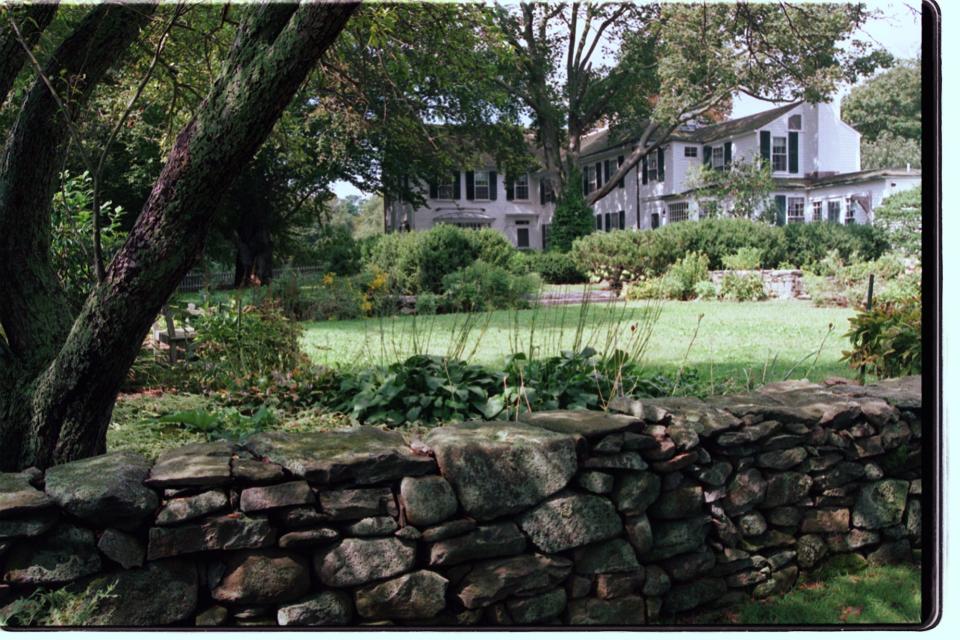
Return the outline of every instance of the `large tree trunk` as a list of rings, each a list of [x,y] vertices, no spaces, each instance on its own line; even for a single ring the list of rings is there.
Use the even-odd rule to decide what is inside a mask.
[[[241,168],[253,155],[324,50],[334,41],[356,4],[274,4],[256,6],[242,25],[222,72],[193,119],[179,134],[163,169],[126,242],[108,267],[105,280],[92,291],[59,350],[39,375],[23,384],[29,407],[10,413],[16,422],[4,425],[2,438],[5,446],[11,433],[18,442],[15,452],[4,451],[1,462],[4,468],[42,467],[103,452],[106,429],[118,389],[157,313],[200,254],[220,198]]]
[[[42,4],[8,7],[7,12],[0,12],[0,106],[2,106],[18,75],[27,59],[27,54],[23,45],[32,48],[36,43],[55,15],[57,8],[56,1],[46,4]],[[15,22],[20,32],[20,38],[10,24],[10,18]],[[22,36],[23,42],[19,41]]]
[[[235,241],[236,245],[234,287],[239,288],[251,285],[262,284],[269,284],[272,278],[273,264],[273,243],[268,230],[263,228],[256,229],[242,228],[237,230]]]

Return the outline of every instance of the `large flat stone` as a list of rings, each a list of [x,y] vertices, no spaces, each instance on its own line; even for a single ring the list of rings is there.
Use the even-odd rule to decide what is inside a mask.
[[[62,508],[75,517],[98,526],[110,526],[122,529],[134,529],[155,512],[159,504],[159,499],[155,492],[142,485],[150,469],[149,462],[138,454],[130,452],[117,452],[75,461],[47,469],[45,491]]]
[[[111,588],[111,596],[96,601],[88,626],[154,627],[185,621],[194,613],[198,600],[198,577],[195,563],[188,561],[171,559],[150,563],[141,569],[117,571],[93,579],[87,586],[87,593],[102,592]]]
[[[355,586],[400,575],[413,567],[416,554],[416,544],[394,537],[388,538],[350,538],[342,540],[330,549],[317,552],[314,557],[314,567],[322,582],[327,585],[335,587]]]
[[[183,487],[204,488],[221,486],[231,483],[231,458],[235,446],[223,441],[209,443],[199,443],[189,444],[163,453],[158,458],[145,482],[148,486],[166,488],[179,488]]]
[[[607,574],[634,571],[640,568],[634,548],[625,540],[620,538],[613,539],[599,542],[577,549],[574,553],[575,562],[574,571],[579,574]]]
[[[696,551],[706,540],[707,527],[710,522],[710,516],[704,516],[683,520],[654,521],[651,525],[653,542],[653,547],[648,551],[640,555],[640,560],[645,563],[654,562],[685,553]]]
[[[535,426],[559,433],[570,435],[580,435],[591,439],[626,430],[631,427],[641,429],[644,425],[643,420],[635,417],[621,414],[587,410],[558,410],[554,411],[542,411],[524,414],[520,416],[520,421]]]
[[[348,594],[338,591],[324,591],[318,594],[309,596],[303,599],[279,608],[277,614],[277,621],[280,626],[306,626],[347,625],[352,621],[354,608],[352,600]]]
[[[228,558],[225,571],[219,583],[212,589],[211,594],[215,600],[235,604],[254,604],[258,605],[292,601],[306,594],[310,588],[310,571],[308,561],[299,555],[277,550],[264,550],[262,551],[245,551],[234,554]]]
[[[69,525],[63,525],[39,539],[21,542],[17,544],[5,559],[4,581],[13,584],[35,586],[64,584],[97,572],[101,567],[101,561],[92,531]]]
[[[441,612],[445,607],[446,594],[449,581],[439,574],[426,570],[422,570],[394,578],[373,586],[358,589],[355,596],[357,613],[362,617],[370,619],[422,620],[431,618]]]
[[[462,580],[457,593],[459,599],[469,609],[476,609],[487,606],[513,595],[524,596],[537,594],[551,589],[567,578],[571,571],[572,561],[561,557],[538,555],[524,555],[511,558],[487,561],[476,564]]]
[[[51,529],[59,519],[59,513],[51,509],[10,517],[0,518],[0,541],[22,537],[32,537],[40,535]]]
[[[153,527],[149,530],[147,558],[151,560],[201,551],[260,548],[272,545],[276,538],[276,532],[266,517],[253,517],[235,513],[173,527]]]
[[[621,535],[623,530],[622,523],[612,503],[607,499],[596,495],[578,494],[562,494],[545,502],[523,515],[519,520],[520,526],[540,550],[546,553],[554,553]]]
[[[374,516],[398,516],[396,501],[392,492],[389,487],[378,487],[374,488],[362,488],[321,491],[316,494],[322,512],[328,521],[354,520]]]
[[[0,473],[0,519],[6,519],[16,515],[20,515],[45,509],[54,506],[54,501],[41,491],[32,486],[28,481],[26,477],[18,473]]]
[[[429,564],[433,566],[447,566],[468,561],[522,553],[526,547],[526,539],[514,523],[505,522],[486,526],[481,526],[464,535],[437,542],[430,547]]]
[[[406,476],[417,476],[436,473],[436,465],[431,457],[413,451],[399,432],[384,431],[373,427],[364,426],[349,430],[324,432],[272,432],[255,434],[245,442],[245,447],[258,456],[281,465],[294,474],[313,483],[329,484],[349,481],[354,484],[367,485],[400,479]]]
[[[307,505],[315,503],[314,493],[306,481],[294,481],[284,483],[259,487],[251,487],[243,490],[240,497],[240,509],[245,512],[254,512],[265,511],[278,508]]]
[[[534,624],[551,620],[560,615],[566,607],[566,592],[562,587],[538,595],[522,598],[511,598],[506,601],[506,606],[512,619],[515,624]]]
[[[155,519],[155,524],[162,525],[171,525],[197,519],[228,508],[229,502],[226,494],[221,490],[211,490],[196,495],[174,498],[168,501]]]
[[[426,444],[434,450],[442,474],[452,485],[462,506],[467,513],[484,520],[519,512],[564,488],[577,470],[575,437],[520,423],[492,422],[488,423],[468,423],[435,429],[426,436]]]

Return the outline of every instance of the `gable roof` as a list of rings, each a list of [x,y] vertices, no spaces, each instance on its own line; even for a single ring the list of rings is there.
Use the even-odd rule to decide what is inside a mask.
[[[794,102],[789,104],[739,118],[696,128],[675,130],[665,141],[671,140],[703,143],[735,136],[755,130],[784,115],[798,106],[802,102]],[[609,127],[586,134],[581,144],[581,157],[586,157],[636,142],[637,138],[619,141],[611,140]]]

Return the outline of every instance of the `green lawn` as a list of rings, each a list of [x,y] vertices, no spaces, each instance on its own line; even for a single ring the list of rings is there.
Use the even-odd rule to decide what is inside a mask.
[[[609,303],[540,308],[534,310],[468,314],[304,323],[303,349],[316,363],[349,367],[397,361],[415,353],[461,355],[472,362],[497,366],[511,352],[532,350],[538,355],[555,355],[561,348],[572,349],[577,338],[577,325],[583,310],[583,329],[579,345],[590,345],[601,351],[628,346],[634,322],[642,329],[644,320],[659,303],[662,308],[645,351],[645,361],[653,370],[676,371],[689,347],[688,367],[696,367],[705,379],[745,381],[748,374],[756,381],[772,381],[786,376],[819,380],[832,375],[850,377],[855,373],[840,360],[842,350],[849,347],[844,337],[852,311],[844,308],[817,308],[808,302],[791,300],[748,303],[720,302]],[[818,359],[815,355],[823,341],[823,347]],[[703,318],[697,332],[698,316]]]

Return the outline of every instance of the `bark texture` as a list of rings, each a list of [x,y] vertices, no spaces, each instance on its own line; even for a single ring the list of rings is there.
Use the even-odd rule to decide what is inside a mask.
[[[22,6],[8,8],[6,13],[0,13],[0,64],[0,106],[2,106],[16,79],[27,59],[27,54],[15,31],[10,24],[11,19],[16,23],[24,42],[28,47],[33,48],[55,15],[57,8],[56,2]]]
[[[14,462],[3,454],[3,467],[45,466],[97,454],[104,449],[106,429],[118,389],[156,315],[201,252],[220,198],[242,167],[253,156],[323,51],[333,42],[357,4],[266,4],[250,8],[220,75],[194,117],[179,134],[166,163],[125,244],[107,268],[105,280],[94,289],[50,362],[31,383],[28,420],[18,426],[24,433]]]

